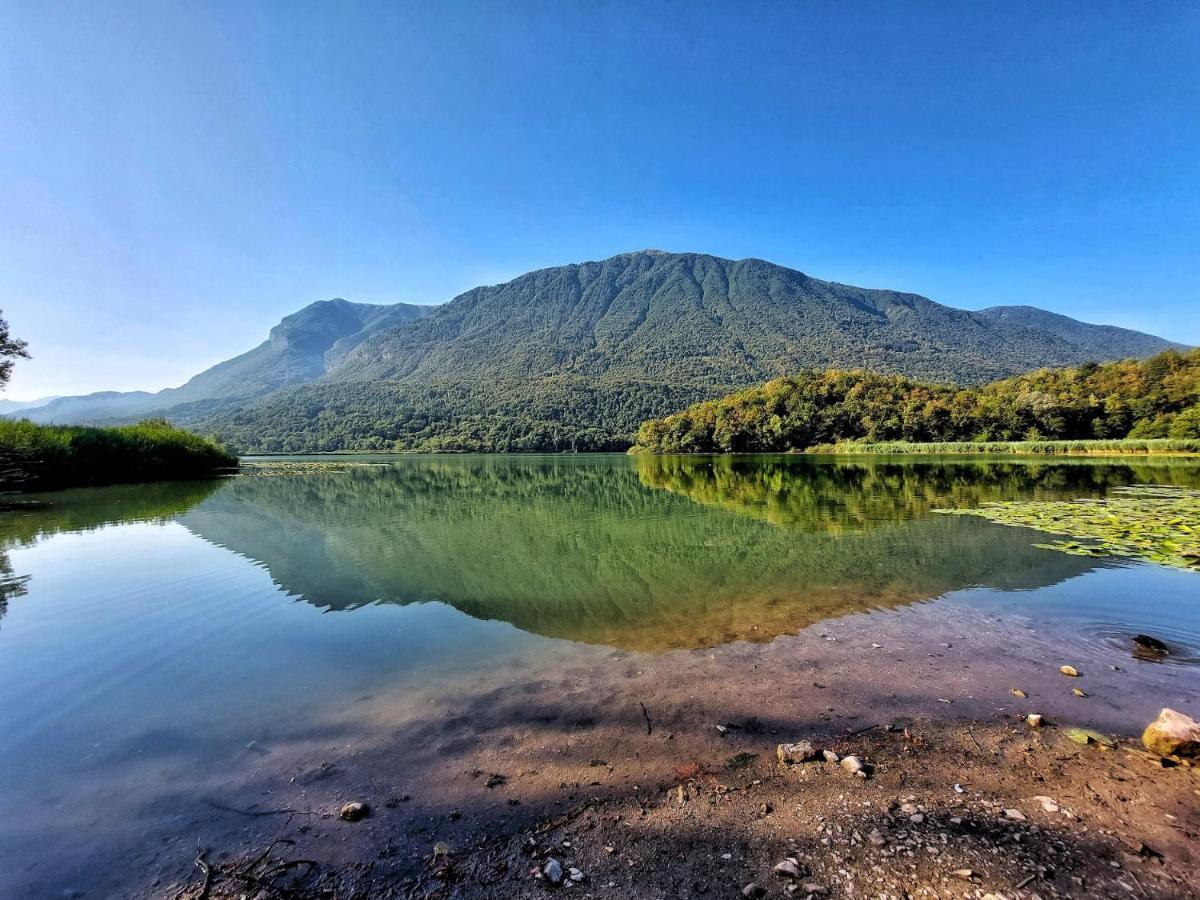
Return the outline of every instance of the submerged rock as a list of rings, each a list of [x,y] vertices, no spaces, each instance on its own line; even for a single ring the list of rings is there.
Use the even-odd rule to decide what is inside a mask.
[[[366,817],[369,813],[369,806],[363,802],[355,801],[346,803],[342,806],[339,812],[339,816],[344,820],[353,822],[358,821]]]
[[[1170,655],[1170,648],[1162,641],[1152,636],[1144,634],[1139,634],[1133,637],[1134,655],[1140,658],[1158,659]]]
[[[1200,724],[1187,715],[1165,707],[1160,713],[1157,719],[1148,726],[1142,736],[1142,742],[1147,749],[1162,756],[1172,756],[1188,759],[1200,759]]]

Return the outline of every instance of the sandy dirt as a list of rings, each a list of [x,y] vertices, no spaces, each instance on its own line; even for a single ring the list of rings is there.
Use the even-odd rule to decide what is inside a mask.
[[[1140,751],[1137,736],[1163,705],[1200,717],[1197,670],[1138,661],[1116,648],[1085,659],[1064,658],[1062,637],[1030,631],[1020,620],[930,604],[895,613],[854,615],[763,644],[738,643],[712,650],[647,655],[600,650],[449,687],[419,716],[397,714],[395,697],[365,697],[344,715],[358,725],[353,739],[299,741],[263,751],[187,808],[90,895],[169,897],[613,897],[670,898],[761,896],[896,897],[1200,897],[1200,776],[1186,766],[1165,767]],[[775,745],[800,739],[864,761],[871,776],[863,779],[826,760],[783,766]],[[1114,750],[1072,742],[1066,728],[1077,723],[1116,738]],[[359,822],[343,821],[337,812],[349,800],[366,803],[371,813]],[[1030,711],[1045,715],[1046,727],[1031,729],[1021,718]],[[797,877],[773,874],[772,868],[791,856]],[[544,873],[552,858],[565,874],[557,886]],[[1061,664],[1076,665],[1080,679],[1059,675]]]

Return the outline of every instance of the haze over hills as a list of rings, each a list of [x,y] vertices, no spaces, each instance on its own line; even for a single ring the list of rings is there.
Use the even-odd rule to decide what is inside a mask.
[[[355,303],[338,298],[314,303],[286,317],[271,330],[266,341],[246,353],[220,363],[196,375],[180,387],[151,392],[100,392],[82,396],[57,398],[23,414],[35,422],[71,423],[100,421],[160,413],[186,405],[206,404],[211,407],[254,399],[289,385],[312,381],[337,364],[373,330],[396,326],[428,314],[432,307],[400,303],[387,306]]]
[[[242,450],[302,451],[347,449],[510,450],[616,449],[627,446],[641,421],[781,375],[809,369],[862,368],[932,380],[974,384],[1042,367],[1149,354],[1180,345],[1143,333],[1084,323],[1029,307],[998,307],[976,313],[955,309],[914,294],[860,288],[821,280],[759,259],[729,260],[706,255],[649,250],[528,273],[504,284],[476,288],[439,307],[373,306],[336,301],[314,304],[280,322],[264,345],[197,376],[179,389],[147,394],[62,399],[29,414],[40,421],[101,420],[156,413],[228,439]]]

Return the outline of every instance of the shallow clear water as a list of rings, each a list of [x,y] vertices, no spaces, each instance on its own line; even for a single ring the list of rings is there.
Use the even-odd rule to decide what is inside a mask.
[[[480,691],[504,673],[614,650],[650,654],[770,640],[848,614],[940,602],[949,618],[964,608],[1016,615],[1086,658],[1101,652],[1128,656],[1130,636],[1149,632],[1173,647],[1163,671],[1200,659],[1200,574],[1143,564],[1071,556],[1033,546],[1046,536],[969,517],[938,516],[932,510],[1002,499],[1095,497],[1129,483],[1200,486],[1200,465],[1190,462],[830,459],[795,457],[639,458],[599,457],[376,457],[207,483],[113,487],[47,495],[51,508],[0,514],[0,542],[8,571],[0,615],[0,871],[25,872],[32,854],[52,857],[74,828],[100,839],[115,811],[167,805],[217,782],[230,759],[300,736],[337,743],[353,736],[328,711],[382,696],[396,708],[417,708],[449,683]]]

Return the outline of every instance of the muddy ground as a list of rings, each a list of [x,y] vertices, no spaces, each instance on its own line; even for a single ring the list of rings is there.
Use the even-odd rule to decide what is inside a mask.
[[[147,846],[123,861],[124,882],[149,897],[690,897],[776,896],[881,897],[1200,897],[1200,780],[1195,769],[1167,766],[1139,751],[1137,736],[1163,705],[1200,716],[1196,670],[1139,661],[1117,645],[1082,658],[1060,635],[1037,633],[1017,620],[932,604],[896,614],[854,616],[769,642],[657,655],[596,651],[446,689],[423,716],[392,717],[395,697],[366,697],[343,715],[357,727],[285,746],[255,748],[198,802],[180,800],[186,814],[147,834]],[[826,760],[784,766],[775,759],[776,744],[800,739],[862,759],[870,773],[863,779]],[[1069,739],[1071,725],[1084,725],[1116,739],[1114,750]],[[369,805],[367,818],[346,822],[337,813],[350,800]],[[795,860],[796,878],[771,872],[788,856]],[[543,874],[552,858],[565,874],[558,886]],[[1045,715],[1046,726],[1031,729],[1021,717],[1030,711]],[[1076,665],[1082,678],[1059,675],[1061,664]]]

